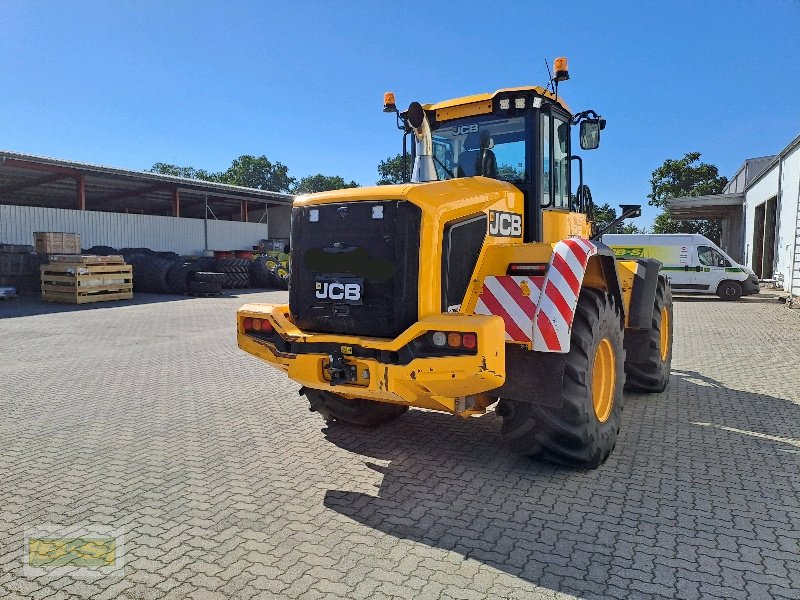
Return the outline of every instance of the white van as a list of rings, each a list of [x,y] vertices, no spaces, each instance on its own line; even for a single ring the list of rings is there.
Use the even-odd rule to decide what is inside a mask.
[[[612,248],[616,256],[632,258],[644,257],[658,259],[662,264],[662,272],[667,276],[673,291],[685,293],[713,293],[725,300],[735,300],[744,295],[756,294],[760,291],[758,279],[751,269],[737,263],[711,241],[700,234],[607,234],[602,236],[602,242]]]

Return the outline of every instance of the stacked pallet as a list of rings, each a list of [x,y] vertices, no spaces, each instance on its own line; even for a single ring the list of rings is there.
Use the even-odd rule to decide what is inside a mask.
[[[35,252],[38,254],[44,254],[48,255],[53,254],[79,254],[81,250],[80,234],[75,233],[53,232],[34,232],[33,235]]]
[[[126,264],[122,256],[115,255],[105,256],[83,255],[52,255],[49,264],[40,266],[41,278],[42,299],[46,301],[63,302],[76,304],[127,299],[133,298],[133,284],[132,267]]]

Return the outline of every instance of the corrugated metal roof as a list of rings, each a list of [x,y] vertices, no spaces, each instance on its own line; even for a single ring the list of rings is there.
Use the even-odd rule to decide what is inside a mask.
[[[671,198],[665,202],[672,217],[678,219],[690,219],[721,218],[732,210],[741,209],[744,203],[744,193],[734,193],[730,194],[720,194]]]
[[[176,184],[180,190],[206,191],[217,196],[225,196],[243,199],[258,199],[281,203],[291,204],[294,195],[289,194],[206,181],[179,177],[143,171],[138,171],[88,163],[27,154],[4,150],[0,150],[0,166],[10,159],[42,165],[71,169],[87,175],[120,179],[127,179],[141,182],[164,183]]]
[[[796,146],[800,145],[800,135],[798,135],[777,155],[772,158],[761,170],[758,174],[748,179],[745,189],[746,190],[752,187],[778,163],[783,157],[791,152]]]

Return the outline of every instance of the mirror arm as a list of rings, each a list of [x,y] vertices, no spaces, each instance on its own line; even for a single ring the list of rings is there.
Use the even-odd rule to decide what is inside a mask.
[[[408,156],[407,143],[407,139],[410,132],[405,130],[403,137],[403,142],[402,165],[402,181],[407,184],[409,180],[408,175],[407,160]]]
[[[641,216],[641,205],[620,205],[620,207],[623,211],[622,215],[609,223],[603,228],[592,236],[590,240],[598,240],[603,235],[614,228],[628,218]]]

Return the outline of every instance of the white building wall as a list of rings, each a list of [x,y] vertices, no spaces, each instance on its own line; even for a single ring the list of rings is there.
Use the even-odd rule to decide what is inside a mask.
[[[776,273],[782,273],[787,290],[789,285],[796,232],[798,208],[800,204],[800,145],[783,159],[781,173],[781,198],[778,210],[778,221],[776,233],[777,251],[777,258]]]
[[[204,221],[200,219],[179,218],[144,215],[6,205],[0,205],[0,243],[17,244],[32,244],[32,233],[38,231],[50,231],[76,233],[81,234],[81,244],[84,249],[96,245],[107,245],[115,248],[134,247],[146,247],[156,251],[172,251],[180,254],[199,255],[204,248]],[[208,249],[213,250],[249,250],[261,240],[270,237],[267,223],[248,223],[208,219]]]
[[[746,264],[752,268],[753,240],[756,207],[779,194],[779,176],[780,178],[780,195],[776,219],[775,277],[783,274],[784,288],[788,290],[790,282],[798,213],[800,202],[800,146],[797,146],[793,151],[785,155],[746,192],[745,201],[745,228]]]
[[[776,196],[778,192],[778,169],[777,164],[767,173],[752,187],[747,192],[745,198],[745,232],[746,264],[753,269],[752,259],[753,255],[753,240],[755,217],[755,207]]]

